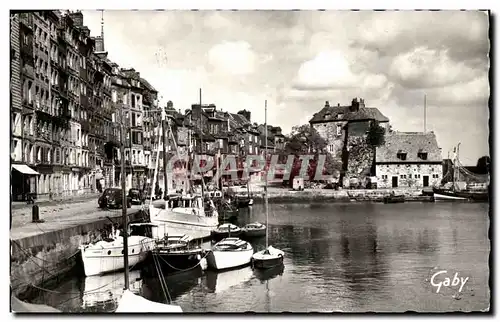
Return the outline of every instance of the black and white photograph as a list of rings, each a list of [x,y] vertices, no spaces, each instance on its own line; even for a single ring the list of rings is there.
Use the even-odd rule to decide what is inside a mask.
[[[9,13],[10,114],[9,141],[10,236],[9,261],[10,313],[144,313],[289,313],[492,313],[493,290],[492,231],[493,77],[492,66],[494,10],[418,10],[262,9],[99,9],[11,9]]]

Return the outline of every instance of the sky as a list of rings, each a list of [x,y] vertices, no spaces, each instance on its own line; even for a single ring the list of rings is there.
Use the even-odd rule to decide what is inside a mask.
[[[267,100],[267,123],[280,127],[288,134],[293,126],[305,124],[329,101],[330,105],[348,105],[354,97],[363,98],[367,107],[376,107],[389,118],[394,131],[424,131],[424,95],[426,99],[426,130],[435,132],[444,158],[460,142],[460,159],[463,164],[475,165],[479,157],[489,154],[488,102],[490,91],[488,78],[490,45],[488,35],[489,23],[487,13],[472,11],[230,11],[143,11],[105,10],[104,15],[105,46],[111,60],[126,68],[133,67],[159,91],[163,103],[171,100],[176,108],[183,111],[199,101],[199,89],[202,88],[202,103],[213,103],[221,110],[235,113],[243,109],[251,110],[251,122],[265,123],[265,100]],[[90,28],[92,37],[99,35],[101,28],[101,11],[84,11],[84,24]]]

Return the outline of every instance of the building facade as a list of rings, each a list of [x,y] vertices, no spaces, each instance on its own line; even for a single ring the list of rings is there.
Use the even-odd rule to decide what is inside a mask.
[[[432,132],[423,133],[421,132],[393,132],[386,135],[384,145],[376,149],[376,168],[377,184],[379,188],[418,188],[429,187],[440,184],[443,177],[443,171],[441,150],[438,145],[436,135]]]

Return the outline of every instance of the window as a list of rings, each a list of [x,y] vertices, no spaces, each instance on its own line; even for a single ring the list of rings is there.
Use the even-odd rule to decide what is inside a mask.
[[[419,152],[418,154],[418,158],[420,158],[422,160],[427,160],[428,154],[425,152]]]
[[[439,176],[438,174],[434,174],[433,173],[432,178],[436,179],[440,177]]]
[[[337,124],[336,129],[336,135],[339,136],[341,135],[342,131],[342,126],[341,124]]]
[[[406,179],[407,176],[403,174],[399,176],[401,177],[399,178],[403,179]]]
[[[397,154],[397,158],[403,161],[405,161],[407,156],[407,154],[403,152],[398,152]]]
[[[131,105],[134,109],[136,104],[136,99],[135,95],[132,95],[131,98]]]
[[[387,180],[388,176],[387,175],[383,175],[381,176],[383,180]]]
[[[418,179],[422,176],[420,174],[416,174],[415,173],[414,178]]]
[[[337,116],[337,119],[340,119],[338,120],[343,119],[344,114],[343,113],[339,113]]]
[[[412,174],[409,174],[408,177],[410,180],[412,178]]]

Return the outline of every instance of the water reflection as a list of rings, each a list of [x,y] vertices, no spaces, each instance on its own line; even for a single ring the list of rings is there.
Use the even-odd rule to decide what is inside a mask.
[[[211,293],[220,293],[228,290],[234,287],[245,283],[251,280],[253,276],[252,267],[248,266],[238,269],[220,272],[210,271],[210,270],[205,272],[205,280],[207,289]]]
[[[143,276],[143,285],[141,293],[145,298],[155,302],[166,303],[170,303],[170,300],[174,301],[179,297],[191,291],[202,283],[203,272],[199,266],[198,268],[186,271],[164,276],[168,291],[169,292],[164,291],[162,287],[160,286],[157,278],[152,276]]]
[[[347,203],[343,204],[317,205],[271,204],[269,215],[269,244],[285,251],[285,266],[272,271],[256,271],[250,267],[224,272],[207,272],[176,277],[167,275],[168,288],[174,303],[180,305],[185,312],[243,312],[247,311],[276,312],[346,311],[353,312],[380,311],[450,311],[479,310],[489,307],[488,267],[489,251],[487,206],[480,204],[465,204],[433,203],[378,204]],[[433,266],[458,272],[471,277],[466,287],[475,291],[464,294],[460,301],[444,295],[436,294],[425,280]],[[57,293],[46,292],[33,302],[45,303],[65,311],[81,311],[84,288],[83,280],[75,277],[53,288]],[[153,278],[143,280],[141,294],[152,301],[166,302],[158,280]],[[238,220],[238,226],[257,221],[266,223],[264,207],[256,203],[251,209],[242,210]],[[256,251],[265,248],[265,238],[251,240]],[[103,311],[114,308],[108,304]],[[71,299],[69,293],[78,298]]]
[[[264,269],[254,269],[254,274],[257,279],[262,283],[266,283],[265,282],[275,278],[278,276],[282,276],[284,272],[284,265],[280,265],[275,267],[263,270]]]
[[[123,294],[124,286],[124,277],[123,272],[118,272],[116,273],[108,274],[101,276],[93,276],[85,277],[84,282],[84,290],[82,298],[82,308],[84,311],[111,312],[116,309],[118,301],[120,300]],[[142,282],[140,279],[140,271],[129,271],[129,290],[137,294],[141,293]]]

